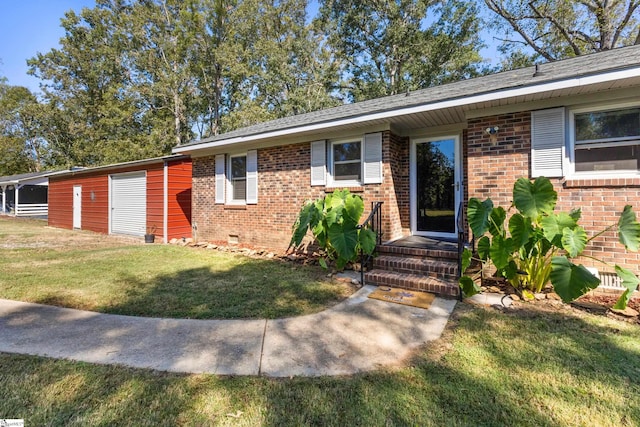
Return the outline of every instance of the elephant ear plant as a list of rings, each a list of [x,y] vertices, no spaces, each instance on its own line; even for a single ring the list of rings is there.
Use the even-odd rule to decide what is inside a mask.
[[[638,252],[640,245],[640,226],[630,205],[625,206],[617,222],[590,237],[578,223],[581,216],[581,210],[575,210],[568,213],[555,211],[558,196],[548,178],[540,177],[533,182],[525,178],[517,179],[513,189],[513,203],[507,212],[503,207],[495,207],[490,199],[482,201],[475,198],[469,200],[467,215],[470,228],[475,236],[481,236],[477,242],[477,256],[484,270],[490,264],[494,265],[498,276],[503,277],[526,298],[533,298],[532,293],[541,291],[547,282],[551,281],[555,292],[566,302],[572,301],[598,286],[601,281],[582,265],[577,265],[572,261],[581,255],[590,242],[604,233],[614,229],[620,242],[627,250]],[[625,290],[614,307],[624,309],[640,281],[634,272],[616,265],[615,270]],[[470,296],[481,291],[471,276],[461,276],[460,285],[465,295]],[[470,264],[473,255],[468,248],[463,253],[463,272]],[[605,261],[589,257],[610,267]],[[513,207],[517,210],[506,220]]]
[[[322,249],[324,256],[319,260],[322,267],[326,269],[328,261],[335,261],[337,269],[342,269],[350,262],[356,261],[360,249],[367,254],[372,254],[376,245],[376,236],[374,232],[368,229],[359,227],[359,221],[364,209],[364,203],[360,196],[354,195],[346,190],[336,190],[332,193],[315,201],[309,201],[303,206],[293,227],[293,233],[289,247],[299,247],[308,230],[312,232],[318,245]]]

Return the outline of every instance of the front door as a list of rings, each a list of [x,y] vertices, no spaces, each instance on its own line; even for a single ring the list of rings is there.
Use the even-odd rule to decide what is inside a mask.
[[[456,238],[456,218],[461,191],[460,157],[459,136],[416,140],[412,145],[411,204],[411,221],[413,234],[427,236],[445,238]]]
[[[82,209],[81,205],[82,199],[82,187],[78,185],[73,187],[73,229],[81,229],[81,215]]]

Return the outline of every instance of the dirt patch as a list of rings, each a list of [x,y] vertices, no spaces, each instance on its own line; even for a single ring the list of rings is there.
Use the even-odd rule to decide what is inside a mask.
[[[92,248],[121,246],[123,244],[143,244],[143,239],[139,237],[119,236],[108,235],[81,230],[71,230],[49,227],[46,221],[11,217],[0,217],[0,249],[14,250],[23,249],[57,249],[61,250],[72,249],[88,249]]]

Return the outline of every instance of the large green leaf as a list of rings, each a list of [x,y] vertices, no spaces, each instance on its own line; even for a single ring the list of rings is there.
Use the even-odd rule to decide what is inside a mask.
[[[544,236],[557,247],[562,247],[562,239],[563,233],[566,228],[573,229],[577,226],[576,220],[569,214],[562,212],[556,214],[552,214],[542,218],[540,222],[543,228]]]
[[[629,250],[636,252],[639,250],[640,244],[640,224],[636,219],[636,215],[633,211],[631,205],[626,205],[619,220],[618,225],[619,241]]]
[[[462,253],[461,260],[461,270],[458,274],[463,274],[470,265],[471,264],[472,252],[468,248],[464,248]]]
[[[492,209],[489,219],[489,231],[492,236],[504,236],[504,223],[506,219],[506,213],[505,209],[499,206]]]
[[[350,195],[346,197],[344,204],[344,209],[343,214],[347,215],[356,223],[358,223],[361,217],[364,210],[364,205],[363,201],[361,197],[356,195]]]
[[[479,237],[485,234],[489,226],[489,217],[493,208],[493,203],[489,198],[481,202],[479,199],[471,198],[468,203],[467,214],[469,225],[474,235]]]
[[[557,201],[557,194],[548,178],[544,177],[539,177],[533,183],[529,180],[525,178],[519,178],[514,185],[513,194],[513,201],[516,208],[525,216],[536,219],[543,214],[549,214],[553,212]]]
[[[493,263],[497,269],[501,270],[505,268],[508,264],[512,254],[513,246],[512,239],[510,238],[505,239],[500,236],[495,236],[491,242],[490,253],[490,257]]]
[[[328,237],[331,244],[336,251],[339,257],[349,260],[354,259],[356,254],[356,248],[358,241],[358,229],[353,226],[349,225],[335,223],[329,227]]]
[[[342,223],[342,214],[344,206],[342,203],[337,205],[326,210],[325,215],[324,221],[329,229],[333,225],[337,223]]]
[[[564,228],[562,237],[561,242],[562,242],[562,246],[567,252],[572,259],[582,253],[586,246],[588,238],[585,231],[582,227],[578,226],[573,229],[568,228]]]
[[[582,265],[576,265],[572,263],[564,256],[554,256],[551,261],[552,265],[552,270],[550,275],[550,279],[554,287],[555,292],[559,295],[564,302],[570,302],[583,295],[592,289],[596,288],[600,284],[600,279],[596,277],[591,273]]]
[[[476,294],[480,293],[481,289],[469,276],[462,276],[459,280],[460,287],[463,293],[466,297],[470,297]]]
[[[518,213],[514,213],[509,220],[509,232],[510,232],[514,247],[514,250],[518,249],[526,244],[529,240],[531,234],[532,226],[530,219]]]
[[[625,309],[632,295],[637,288],[640,283],[640,279],[631,271],[627,269],[620,267],[616,264],[615,269],[617,274],[622,280],[622,286],[626,288],[623,294],[619,298],[613,308],[618,309]]]
[[[296,247],[300,245],[308,230],[311,221],[314,216],[315,209],[315,205],[312,203],[308,203],[303,206],[293,227],[294,229],[292,237],[289,245]]]
[[[477,247],[477,251],[479,256],[481,260],[486,260],[489,258],[490,254],[490,250],[491,244],[490,240],[487,236],[483,236],[478,240]]]
[[[361,249],[364,253],[369,255],[373,253],[376,247],[376,233],[369,229],[363,228],[358,231],[358,239],[359,245]]]

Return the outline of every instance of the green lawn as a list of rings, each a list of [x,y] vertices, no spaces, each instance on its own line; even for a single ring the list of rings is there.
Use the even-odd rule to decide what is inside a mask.
[[[352,292],[349,286],[326,279],[324,270],[294,265],[276,260],[256,259],[228,253],[169,245],[144,245],[125,239],[115,239],[108,236],[48,228],[43,222],[0,218],[0,298],[19,300],[109,313],[158,317],[191,318],[274,318],[307,314],[320,311],[342,300]]]
[[[181,375],[12,355],[0,355],[0,417],[24,418],[27,425],[78,426],[91,425],[292,426],[640,426],[640,327],[604,318],[567,312],[545,312],[534,309],[505,314],[489,309],[475,309],[464,304],[458,307],[442,339],[421,351],[404,367],[351,377],[275,379]]]

